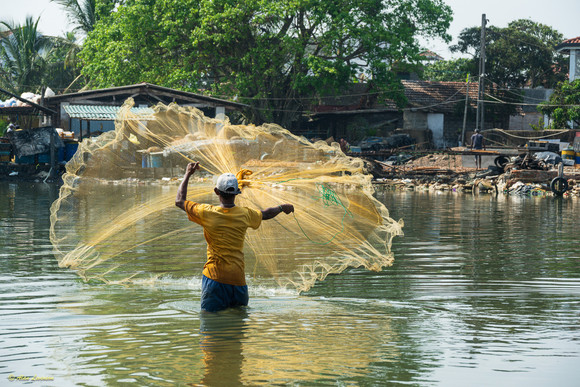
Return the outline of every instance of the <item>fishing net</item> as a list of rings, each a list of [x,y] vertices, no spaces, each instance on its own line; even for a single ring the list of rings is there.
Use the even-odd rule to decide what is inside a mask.
[[[370,175],[365,173],[362,159],[347,157],[336,143],[311,142],[275,125],[232,125],[228,121],[209,118],[196,108],[160,104],[150,109],[135,109],[129,99],[120,110],[115,123],[116,130],[83,141],[67,165],[59,197],[51,207],[51,241],[60,266],[74,269],[83,279],[117,283],[156,281],[162,278],[199,278],[206,256],[206,248],[201,227],[187,220],[186,214],[175,206],[176,192],[188,162],[199,161],[202,168],[189,179],[188,200],[219,204],[218,198],[213,191],[215,178],[225,172],[236,173],[243,193],[236,197],[236,205],[263,209],[285,203],[294,204],[295,212],[289,215],[282,214],[263,222],[258,230],[248,229],[244,247],[248,283],[256,285],[290,287],[303,291],[332,273],[339,273],[349,267],[362,267],[377,271],[392,264],[391,242],[393,237],[402,234],[402,221],[397,222],[390,218],[387,208],[374,198]]]

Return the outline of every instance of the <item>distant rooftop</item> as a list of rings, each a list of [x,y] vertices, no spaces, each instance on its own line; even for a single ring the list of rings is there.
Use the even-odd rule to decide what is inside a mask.
[[[444,59],[444,58],[430,50],[428,50],[421,52],[419,55],[423,57],[427,60],[436,61],[440,61]]]
[[[568,39],[556,46],[556,50],[565,53],[569,53],[571,48],[576,48],[580,49],[580,36],[574,38]]]
[[[427,111],[450,112],[454,111],[456,103],[460,101],[464,101],[468,85],[464,82],[444,82],[416,81],[402,80],[405,90],[405,95],[411,108],[415,108]],[[470,82],[469,91],[469,98],[471,106],[475,106],[478,96],[478,84],[475,82]]]

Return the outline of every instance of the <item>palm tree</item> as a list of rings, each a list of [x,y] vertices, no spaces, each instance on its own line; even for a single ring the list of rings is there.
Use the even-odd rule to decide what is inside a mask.
[[[81,32],[86,35],[93,30],[97,19],[96,6],[96,0],[50,0],[64,7],[70,22],[75,26],[75,31]]]
[[[40,17],[35,21],[29,16],[23,25],[16,25],[10,22],[4,21],[0,22],[0,25],[7,29],[0,36],[0,84],[4,88],[16,94],[20,94],[25,91],[39,92],[42,86],[44,73],[46,67],[47,59],[53,46],[53,42],[51,38],[40,34],[37,28]]]
[[[45,84],[55,91],[60,91],[67,92],[72,85],[76,83],[77,86],[82,86],[85,82],[80,75],[81,71],[80,69],[79,60],[77,56],[81,48],[77,43],[77,38],[73,32],[68,32],[62,37],[53,37],[53,48],[47,59],[47,65],[44,77]]]

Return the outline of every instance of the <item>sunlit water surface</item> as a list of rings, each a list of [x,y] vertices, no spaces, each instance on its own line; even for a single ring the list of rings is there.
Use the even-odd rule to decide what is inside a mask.
[[[74,272],[57,266],[49,239],[49,208],[58,193],[55,187],[46,184],[0,183],[0,386],[25,384],[25,377],[45,378],[29,383],[52,386],[297,385],[579,386],[580,372],[580,246],[578,240],[580,201],[425,193],[380,193],[376,196],[388,206],[394,219],[405,219],[405,236],[394,239],[395,264],[379,273],[355,269],[328,278],[305,294],[274,288],[252,286],[250,306],[246,311],[233,310],[215,314],[199,313],[200,278],[166,281],[154,286],[117,286],[83,283]]]

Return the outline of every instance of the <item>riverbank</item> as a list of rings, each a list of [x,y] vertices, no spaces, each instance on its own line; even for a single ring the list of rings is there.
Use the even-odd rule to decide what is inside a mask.
[[[378,161],[371,161],[372,168],[371,172],[374,176],[373,183],[378,190],[441,191],[448,191],[460,193],[485,194],[498,194],[540,196],[555,196],[550,186],[552,182],[558,175],[557,167],[553,166],[545,169],[518,169],[511,165],[507,165],[503,168],[491,165],[484,169],[479,170],[470,166],[464,166],[464,157],[456,155],[430,154],[401,165],[393,165]],[[6,163],[0,165],[0,181],[10,181],[47,182],[59,183],[65,170],[64,165],[60,165],[53,175],[48,164],[24,164]],[[567,188],[563,195],[580,197],[580,169],[572,166],[565,166],[563,170],[563,177],[566,181]],[[156,178],[158,174],[149,174],[143,179]],[[132,184],[141,179],[131,179]],[[174,180],[169,178],[161,178],[165,181]]]
[[[49,164],[40,163],[38,164],[27,164],[5,163],[0,163],[0,181],[15,181],[34,182],[59,182],[65,170],[65,166],[58,166],[56,170],[51,177],[51,169]]]
[[[555,196],[551,186],[559,175],[558,166],[527,164],[540,169],[517,169],[523,166],[514,162],[502,166],[488,165],[486,169],[478,169],[468,166],[464,166],[463,157],[455,155],[431,154],[401,165],[391,165],[381,162],[374,162],[373,171],[375,185],[380,190],[390,189],[397,190],[464,192],[474,194],[497,194],[539,196]],[[573,166],[564,166],[562,176],[567,187],[562,196],[573,196],[580,197],[580,169]]]

